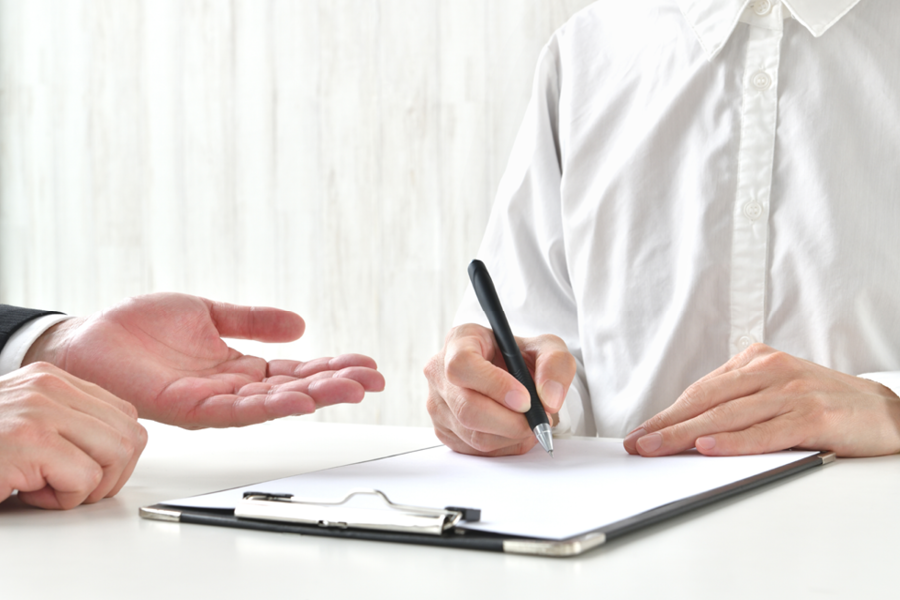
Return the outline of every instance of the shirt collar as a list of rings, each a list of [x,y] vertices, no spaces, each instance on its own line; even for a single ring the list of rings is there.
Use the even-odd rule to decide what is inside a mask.
[[[714,58],[729,39],[743,13],[751,3],[758,0],[678,0],[680,7],[709,59]],[[781,2],[795,19],[816,37],[820,36],[852,9],[861,0],[767,0],[774,4]]]

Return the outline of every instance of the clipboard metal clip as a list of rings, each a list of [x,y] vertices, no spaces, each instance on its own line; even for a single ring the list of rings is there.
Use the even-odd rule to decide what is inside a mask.
[[[382,491],[376,489],[354,490],[341,500],[329,502],[301,500],[290,494],[283,494],[248,491],[235,507],[235,518],[290,522],[327,528],[358,529],[439,535],[450,530],[461,521],[474,522],[480,520],[480,509],[449,507],[440,509],[399,504],[391,501]],[[373,503],[373,499],[381,501]]]

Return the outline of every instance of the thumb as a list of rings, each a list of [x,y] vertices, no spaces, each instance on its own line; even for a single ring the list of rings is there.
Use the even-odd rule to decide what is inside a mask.
[[[525,355],[532,359],[535,366],[535,384],[542,402],[547,410],[552,413],[558,412],[561,408],[567,393],[576,373],[577,365],[575,358],[569,351],[563,340],[554,335],[543,335],[531,338],[526,338],[519,341]]]
[[[220,335],[227,338],[248,339],[265,342],[281,343],[296,340],[303,335],[305,328],[305,323],[301,317],[295,313],[274,308],[241,306],[212,301],[208,301],[210,315]]]

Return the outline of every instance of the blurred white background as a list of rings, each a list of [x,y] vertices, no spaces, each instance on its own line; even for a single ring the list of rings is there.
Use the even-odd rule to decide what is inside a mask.
[[[154,291],[179,291],[235,303],[276,306],[298,312],[307,320],[307,334],[298,343],[276,346],[234,342],[235,348],[269,358],[307,359],[353,351],[373,355],[388,380],[386,393],[370,396],[360,405],[329,408],[310,418],[317,420],[426,426],[424,363],[441,346],[466,283],[466,265],[476,252],[498,182],[527,102],[537,55],[554,30],[589,0],[0,0],[0,302],[87,315],[127,296]]]

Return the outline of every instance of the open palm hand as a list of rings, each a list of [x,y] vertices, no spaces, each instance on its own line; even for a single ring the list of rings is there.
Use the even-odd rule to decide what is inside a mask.
[[[305,362],[286,360],[271,361],[244,355],[228,346],[222,338],[251,339],[266,342],[288,342],[300,338],[306,325],[297,314],[277,309],[235,306],[183,294],[159,293],[131,298],[112,308],[88,317],[64,321],[34,346],[25,360],[47,360],[78,377],[93,382],[135,405],[141,417],[190,428],[242,426],[290,415],[311,413],[321,406],[362,401],[366,391],[381,391],[385,385],[373,359],[355,353]]]

